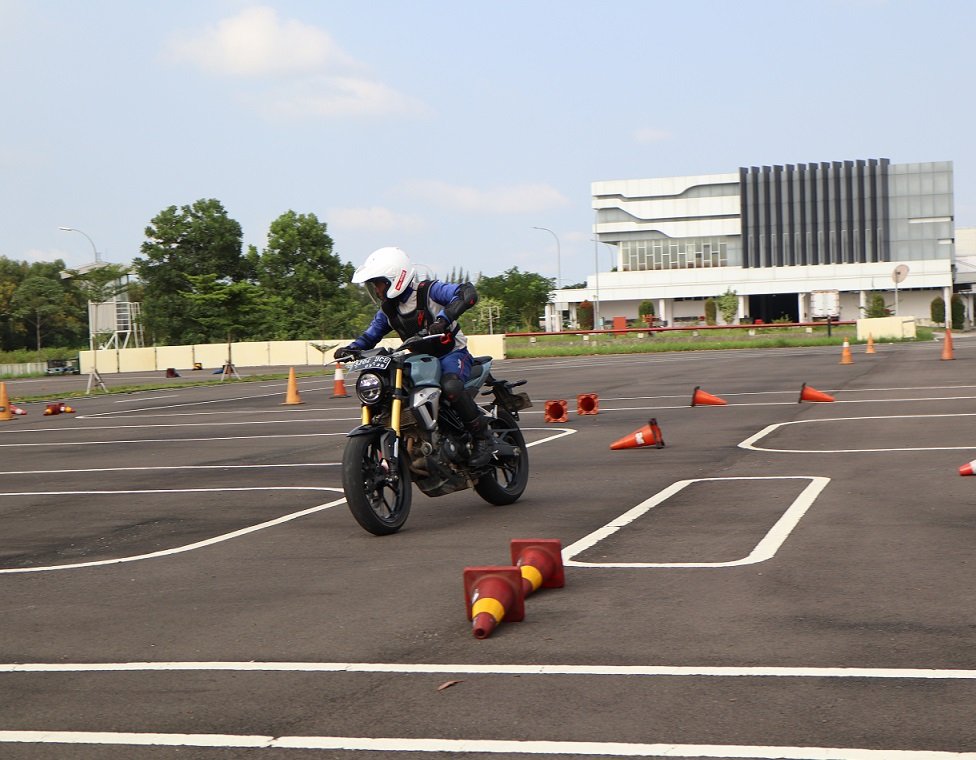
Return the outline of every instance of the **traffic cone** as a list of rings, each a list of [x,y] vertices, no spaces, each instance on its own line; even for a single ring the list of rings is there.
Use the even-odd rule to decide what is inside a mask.
[[[599,408],[599,402],[598,395],[594,393],[586,393],[577,395],[577,415],[593,415],[598,414]]]
[[[831,402],[835,401],[834,397],[819,391],[803,383],[798,401],[798,403],[805,401],[814,402]]]
[[[564,400],[549,400],[545,402],[544,413],[544,421],[547,423],[553,422],[560,423],[568,421],[568,415],[567,402]]]
[[[463,572],[464,588],[468,619],[472,621],[472,630],[475,637],[479,639],[487,638],[502,620],[517,622],[524,619],[524,597],[521,570],[515,566],[466,567]]]
[[[284,405],[296,405],[304,403],[300,397],[297,387],[295,372],[294,367],[290,368],[285,401],[281,403]]]
[[[48,403],[44,412],[44,416],[50,416],[57,415],[61,413],[61,407],[59,402]]]
[[[976,460],[967,463],[959,467],[959,474],[962,476],[970,476],[974,475],[974,467],[976,467]]]
[[[727,401],[703,391],[700,390],[700,386],[696,386],[693,393],[691,404],[691,406],[702,405],[726,405]]]
[[[865,352],[867,354],[875,354],[876,352],[874,344],[873,335],[869,333],[867,341],[867,344]]]
[[[74,413],[75,409],[68,405],[63,402],[59,402],[59,408],[61,413]]]
[[[0,382],[0,421],[12,420],[13,416],[7,392],[5,383]]]
[[[180,377],[179,373],[175,369],[171,367],[166,369],[165,378],[176,378]]]
[[[342,363],[337,363],[334,378],[334,389],[331,398],[344,398],[348,396],[344,381],[344,371]]]
[[[565,582],[561,543],[558,539],[513,539],[510,543],[510,551],[513,564],[519,567],[521,573],[523,594],[527,596],[539,588],[562,588]]]
[[[945,332],[944,343],[941,358],[943,360],[954,360],[953,349],[953,344],[952,340],[951,329],[947,328]]]
[[[665,446],[663,436],[655,418],[652,418],[644,427],[633,433],[623,437],[612,443],[610,447],[611,450],[616,450],[654,446],[659,449]]]
[[[9,408],[13,415],[27,415],[27,411],[10,403]]]
[[[842,351],[842,355],[841,359],[840,364],[844,365],[853,363],[850,347],[849,340],[845,338],[843,344]]]

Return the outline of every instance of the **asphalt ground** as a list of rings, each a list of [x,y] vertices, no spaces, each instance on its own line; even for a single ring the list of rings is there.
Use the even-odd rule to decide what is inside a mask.
[[[958,467],[976,456],[976,342],[956,338],[953,361],[943,360],[941,342],[853,348],[853,364],[841,364],[838,348],[676,353],[496,362],[496,376],[523,380],[536,405],[522,414],[533,472],[525,496],[514,505],[493,508],[471,491],[430,499],[415,491],[413,513],[401,533],[379,539],[358,528],[342,500],[340,465],[345,433],[359,420],[355,398],[332,399],[332,375],[300,379],[301,405],[284,405],[285,381],[237,383],[72,399],[76,413],[42,417],[42,403],[0,428],[0,758],[78,760],[389,758],[646,757],[901,760],[976,758],[976,497],[976,478],[959,477]],[[529,595],[524,622],[503,622],[488,639],[473,638],[461,580],[464,567],[510,564],[509,541],[553,537],[564,546],[566,586]],[[609,444],[644,427],[656,418],[666,446],[612,451]],[[566,399],[569,421],[545,423],[545,401]],[[803,383],[837,399],[831,403],[797,402]],[[577,394],[597,394],[598,415],[576,415]],[[695,386],[728,404],[691,407]],[[27,381],[7,381],[10,395],[34,395]]]

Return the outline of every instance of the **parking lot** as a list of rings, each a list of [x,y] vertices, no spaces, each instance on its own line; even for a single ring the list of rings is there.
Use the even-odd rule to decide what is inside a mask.
[[[332,373],[298,380],[301,405],[285,405],[285,381],[236,383],[73,399],[74,414],[43,416],[43,403],[0,425],[0,612],[0,757],[19,759],[293,758],[584,757],[781,758],[903,760],[976,759],[976,496],[976,478],[959,477],[958,466],[976,458],[976,344],[957,337],[953,361],[943,361],[939,342],[853,348],[853,364],[842,365],[837,347],[497,361],[493,374],[525,384],[535,406],[521,414],[531,461],[531,482],[521,502],[491,507],[470,490],[430,500],[415,490],[412,515],[401,533],[379,539],[358,528],[343,501],[340,466],[345,435],[360,419],[355,395],[334,400]],[[567,584],[530,595],[523,622],[503,622],[487,640],[475,639],[466,616],[461,574],[466,566],[509,564],[510,540],[554,537],[562,542]],[[609,445],[652,419],[659,424],[666,446],[611,451]],[[7,382],[10,394],[56,393],[81,377]],[[570,414],[566,423],[545,423],[544,401],[566,399]],[[585,392],[598,395],[598,415],[576,415],[576,398]],[[797,402],[804,383],[835,398],[833,403]],[[691,406],[696,386],[728,403]]]

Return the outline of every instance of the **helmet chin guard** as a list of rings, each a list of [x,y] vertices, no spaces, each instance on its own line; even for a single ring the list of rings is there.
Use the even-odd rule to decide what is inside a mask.
[[[413,283],[415,276],[415,268],[406,253],[398,247],[383,247],[372,252],[367,258],[363,265],[358,268],[351,279],[354,284],[361,284],[371,280],[382,278],[390,284],[384,296],[388,299],[396,298],[405,292]]]

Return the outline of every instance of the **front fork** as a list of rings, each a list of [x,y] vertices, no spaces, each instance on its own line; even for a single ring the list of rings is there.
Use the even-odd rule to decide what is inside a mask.
[[[403,367],[398,367],[395,372],[395,378],[390,418],[390,425],[393,435],[388,432],[383,434],[381,441],[383,452],[383,458],[389,462],[396,462],[399,455],[399,447],[402,407],[404,398],[403,387]],[[364,427],[372,422],[372,413],[370,407],[363,405],[361,411],[361,422]]]

